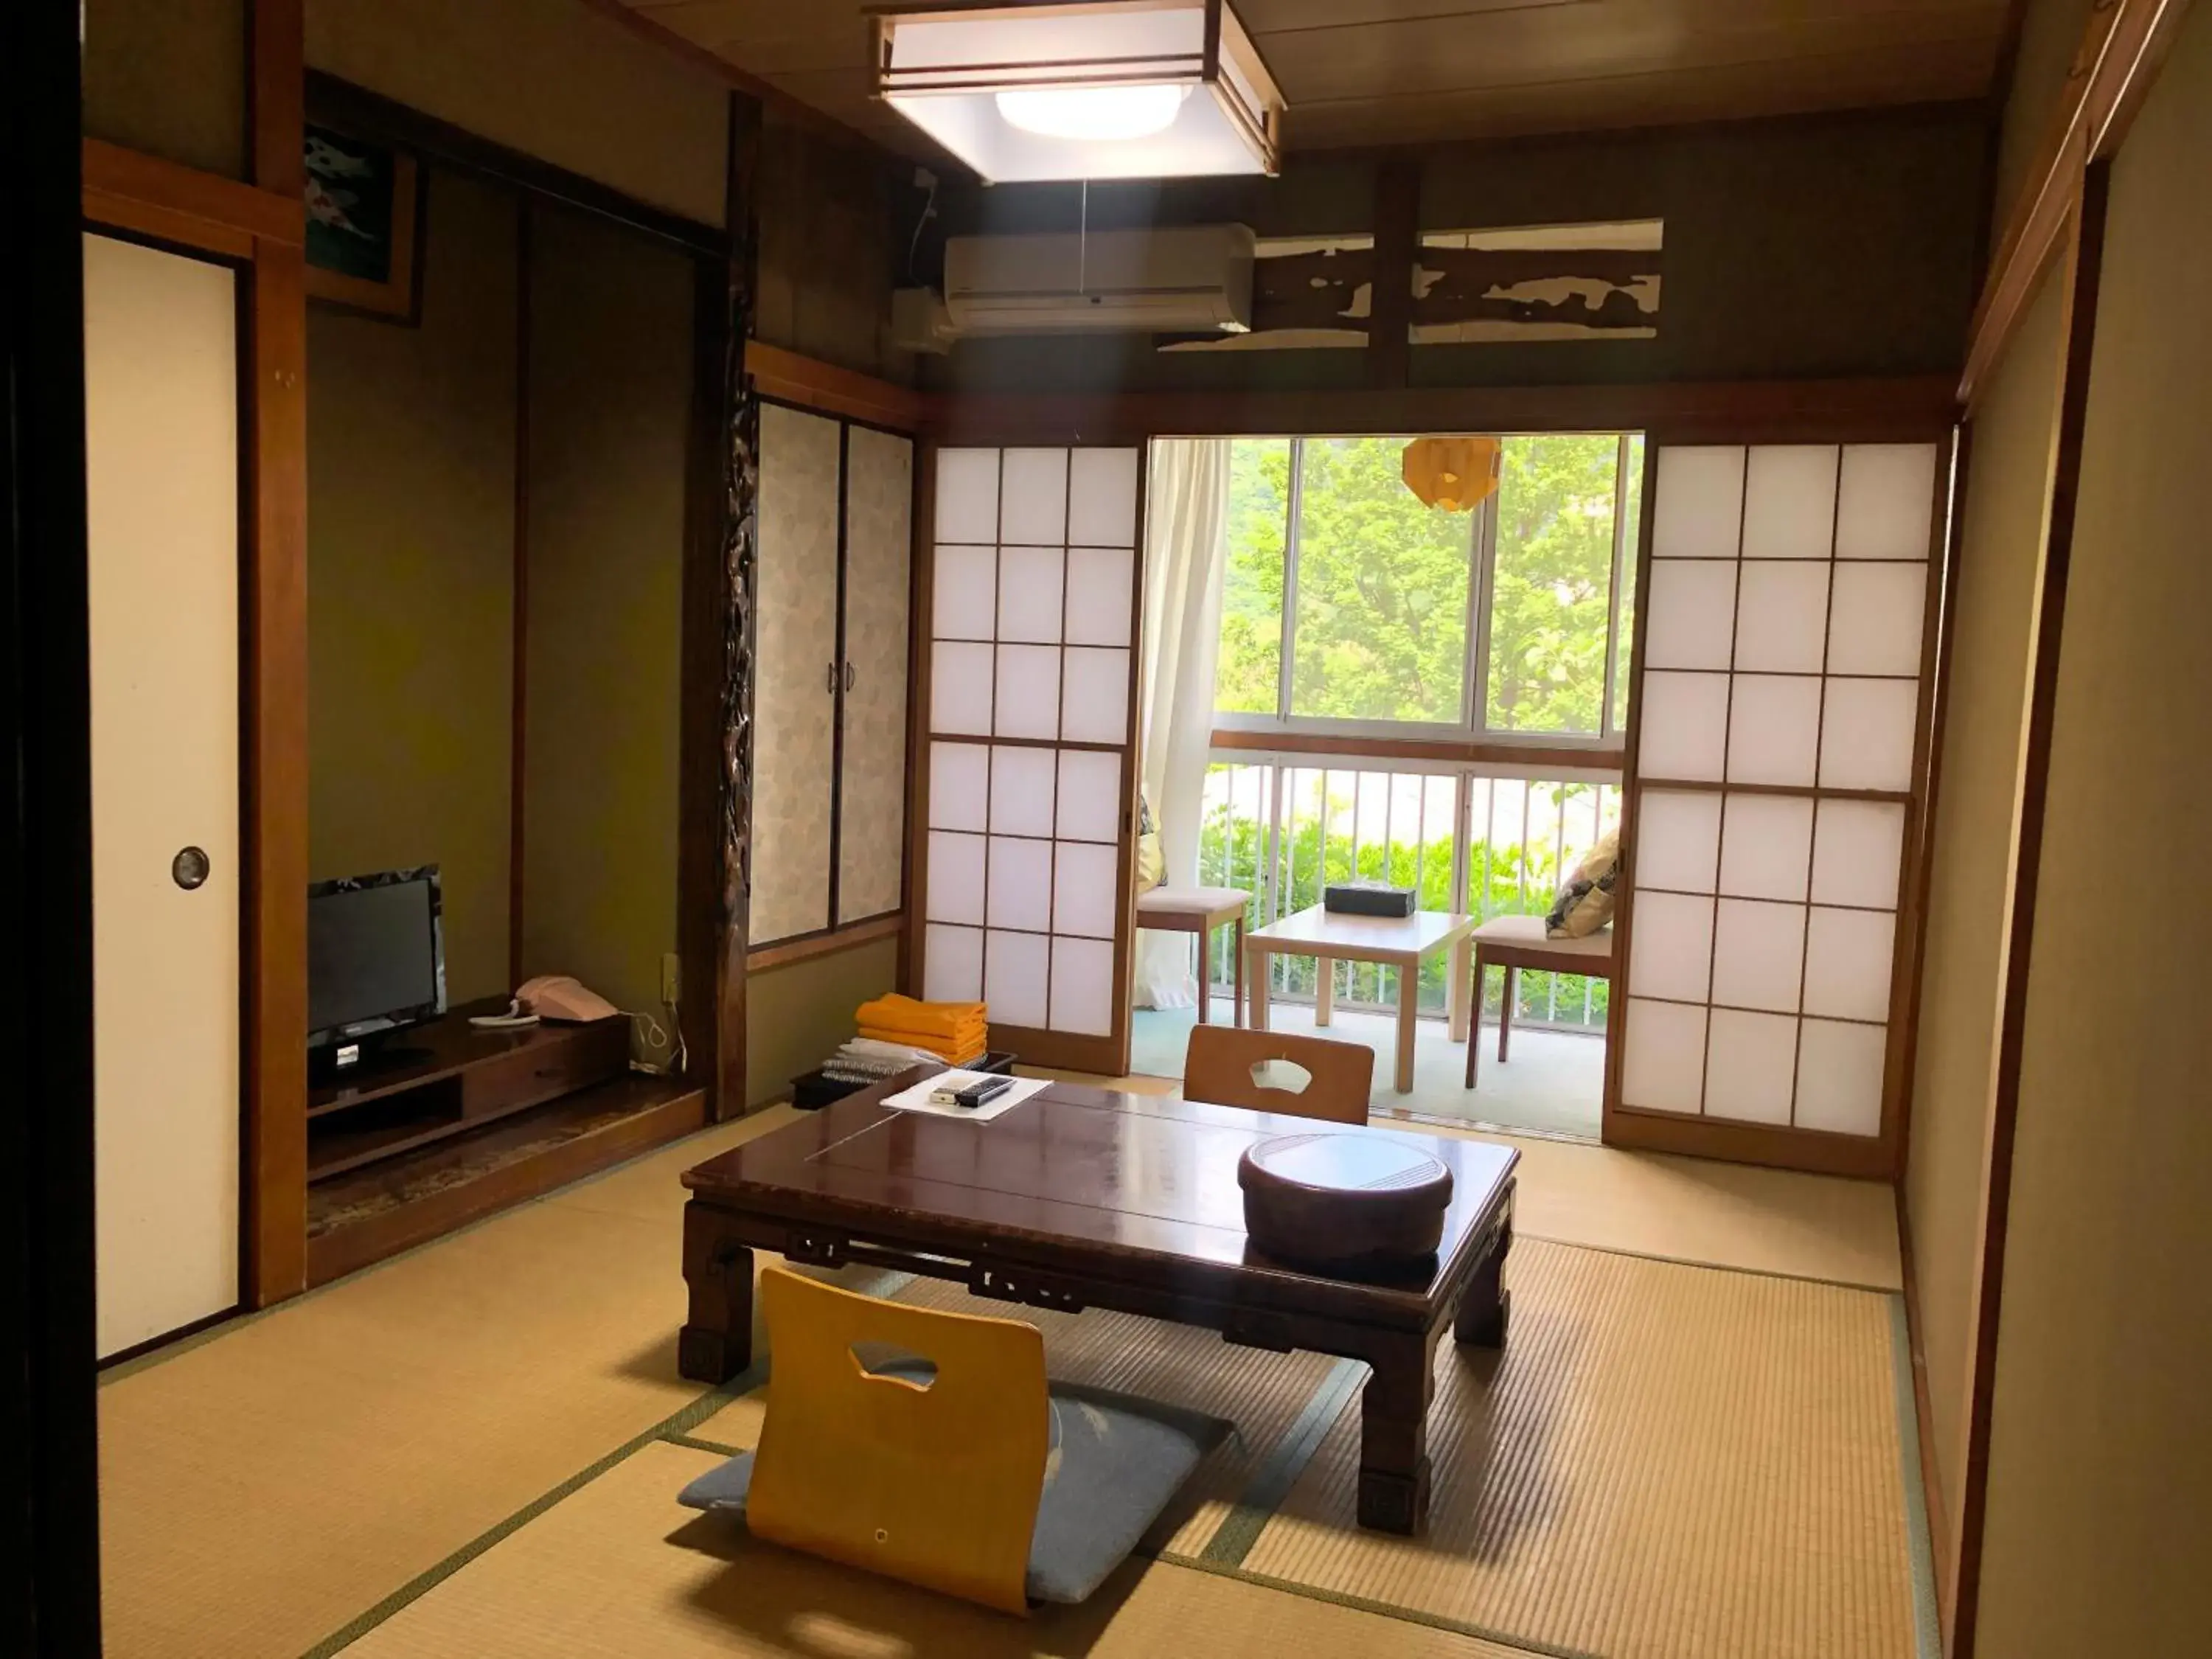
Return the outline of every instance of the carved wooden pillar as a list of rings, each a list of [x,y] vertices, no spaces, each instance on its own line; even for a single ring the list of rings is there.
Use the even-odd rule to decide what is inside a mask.
[[[735,93],[730,97],[725,257],[701,261],[696,302],[690,496],[684,628],[679,942],[684,963],[681,1009],[694,1074],[705,1081],[716,1120],[738,1115],[745,1108],[745,960],[749,916],[757,580],[757,404],[745,367],[745,348],[753,326],[757,242],[756,181],[761,120],[757,100]]]

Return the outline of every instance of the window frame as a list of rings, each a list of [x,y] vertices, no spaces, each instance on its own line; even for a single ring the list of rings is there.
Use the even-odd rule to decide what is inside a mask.
[[[1584,749],[1599,755],[1620,755],[1626,744],[1626,721],[1615,722],[1620,629],[1638,549],[1629,544],[1627,495],[1632,443],[1647,435],[1640,431],[1621,431],[1615,437],[1613,531],[1598,732],[1532,731],[1489,726],[1487,717],[1496,568],[1498,491],[1472,509],[1468,554],[1469,578],[1460,718],[1455,721],[1352,719],[1293,714],[1304,447],[1309,438],[1345,435],[1391,438],[1419,434],[1256,434],[1231,441],[1287,441],[1291,447],[1283,540],[1284,573],[1275,708],[1273,714],[1215,709],[1212,721],[1217,730],[1358,739],[1477,742],[1503,747]],[[1535,432],[1487,434],[1502,440],[1599,434]]]

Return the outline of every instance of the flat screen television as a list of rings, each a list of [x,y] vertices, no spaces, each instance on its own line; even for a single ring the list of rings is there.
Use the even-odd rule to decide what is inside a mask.
[[[433,865],[310,884],[307,905],[309,1053],[319,1070],[351,1070],[392,1033],[446,1012],[440,870]]]

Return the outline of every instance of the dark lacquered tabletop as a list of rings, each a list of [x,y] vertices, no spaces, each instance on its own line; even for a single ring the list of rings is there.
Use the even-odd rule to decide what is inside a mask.
[[[1501,1145],[1379,1127],[1352,1128],[1185,1100],[1055,1083],[994,1119],[978,1122],[885,1108],[879,1102],[895,1085],[878,1085],[709,1160],[685,1173],[683,1183],[702,1199],[748,1212],[878,1226],[888,1237],[1052,1245],[1130,1262],[1232,1276],[1241,1294],[1309,1304],[1298,1284],[1415,1320],[1433,1316],[1462,1253],[1488,1230],[1505,1197],[1519,1153]],[[1352,1287],[1284,1267],[1249,1245],[1237,1168],[1246,1148],[1275,1136],[1319,1132],[1384,1137],[1427,1152],[1453,1172],[1453,1190],[1435,1262],[1388,1284]]]

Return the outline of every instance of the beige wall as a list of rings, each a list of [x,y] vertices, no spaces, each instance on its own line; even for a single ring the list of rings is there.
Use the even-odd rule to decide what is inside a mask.
[[[2086,32],[2094,0],[2027,0],[2022,15],[1996,159],[1993,222],[1990,235],[1992,252],[2039,149],[2052,126],[2069,69]]]
[[[903,382],[913,378],[912,357],[889,346],[886,334],[892,287],[904,282],[908,239],[924,198],[900,184],[913,170],[859,141],[842,141],[774,106],[763,114],[756,335],[767,343],[859,371]]]
[[[247,176],[247,0],[85,0],[82,72],[83,131],[88,135],[228,178]]]
[[[865,1001],[896,989],[897,941],[892,937],[749,976],[747,983],[746,1098],[749,1105],[787,1097],[792,1078],[817,1066],[841,1044],[854,1035],[854,1011]]]
[[[2203,198],[2212,168],[2212,9],[2198,6],[2184,21],[2171,56],[2114,164],[2056,704],[2040,884],[2028,988],[2017,1138],[1994,1402],[1979,1654],[2008,1659],[2203,1652],[2212,1598],[2212,1049],[2201,1004],[2212,887],[2202,843],[2212,815],[2212,774],[2202,753],[2212,700],[2212,574],[2203,507],[2212,407],[2212,323],[2186,274],[2212,268],[2212,222]]]
[[[723,222],[727,88],[722,82],[575,0],[305,0],[307,63],[483,137],[579,173],[649,203],[708,223]]]
[[[693,265],[681,252],[594,218],[540,206],[532,209],[526,647],[527,660],[523,973],[571,973],[624,1008],[638,1011],[658,1004],[661,955],[677,950],[678,702],[685,449],[690,383]]]
[[[507,988],[514,431],[516,203],[512,194],[448,174],[430,175],[422,324],[415,328],[313,306],[309,309],[309,809],[311,875],[320,878],[434,860],[442,866],[449,997],[457,1003]]]
[[[2031,305],[2020,333],[1986,388],[1972,428],[1950,657],[1936,817],[1905,1198],[1912,1238],[1937,1474],[1944,1501],[1939,1535],[1955,1540],[1964,1445],[1973,1287],[1987,1144],[1992,1050],[2023,720],[2031,607],[2047,495],[2051,424],[2058,388],[2062,292],[2054,270]]]

